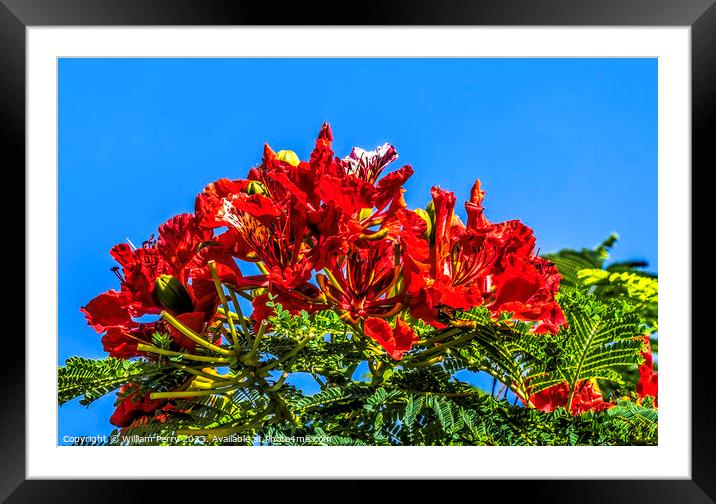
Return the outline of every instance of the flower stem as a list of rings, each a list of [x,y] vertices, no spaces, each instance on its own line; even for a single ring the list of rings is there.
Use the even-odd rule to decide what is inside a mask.
[[[256,334],[249,353],[248,356],[249,358],[257,355],[260,342],[264,335],[267,325],[268,325],[266,321],[262,321]]]
[[[207,356],[202,356],[191,354],[161,349],[150,345],[139,343],[137,346],[138,351],[150,352],[155,354],[173,357],[181,357],[185,359],[202,362],[213,363],[228,364],[231,362],[226,358]]]
[[[459,337],[435,347],[433,347],[415,355],[405,364],[415,365],[419,364],[423,358],[436,353],[442,354],[451,347],[474,339],[477,335],[471,332],[469,332]]]
[[[227,314],[230,312],[228,303],[225,296],[224,290],[216,270],[215,261],[209,260],[208,264],[213,281],[221,302],[226,313],[235,352],[238,352],[238,339],[232,318]]]
[[[426,361],[422,361],[411,364],[406,364],[410,367],[418,368],[419,367],[428,367],[434,364],[436,364],[444,360],[444,356],[443,355],[439,355],[435,357]]]
[[[238,301],[235,297],[236,291],[229,289],[233,295],[231,299],[234,306],[237,314],[245,335],[250,335],[250,331]]]
[[[214,380],[218,379],[226,381],[231,381],[231,377],[220,375],[217,373],[216,375],[209,373],[184,365],[176,363],[171,362],[167,363],[172,367],[176,368],[191,374],[209,379]]]
[[[194,380],[191,384],[191,388],[194,388],[202,390],[212,390],[218,393],[225,390],[231,390],[234,388],[241,388],[246,387],[250,385],[250,383],[244,382],[236,382],[229,385],[226,382],[222,383],[214,381],[209,381],[205,382]]]
[[[289,374],[289,373],[284,371],[280,377],[273,385],[269,387],[264,389],[265,392],[274,392],[279,390],[283,385]]]
[[[245,299],[249,301],[253,301],[254,297],[250,295],[245,293],[243,290],[239,289],[238,290],[230,289],[232,292],[237,294]]]
[[[249,336],[251,332],[245,322],[247,319],[242,314],[238,314],[232,311],[226,312],[223,307],[219,306],[217,309],[217,313],[223,318],[222,325],[223,327],[223,323],[228,323],[229,318],[234,319],[232,320],[240,321],[243,327],[246,332],[243,333],[246,337],[250,345],[251,342]],[[223,329],[226,339],[229,340],[229,335],[227,330]]]
[[[181,398],[198,397],[212,395],[218,395],[232,391],[243,386],[243,384],[235,384],[228,387],[224,387],[223,389],[217,389],[193,391],[178,391],[156,392],[150,393],[150,400],[160,399]]]
[[[231,352],[223,348],[217,346],[209,342],[184,325],[167,312],[162,310],[160,316],[185,336],[196,343],[210,350],[225,356],[231,355]]]

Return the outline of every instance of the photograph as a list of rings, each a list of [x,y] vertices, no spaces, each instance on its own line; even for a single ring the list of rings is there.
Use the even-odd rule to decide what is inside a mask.
[[[658,348],[658,251],[659,59],[654,57],[477,58],[63,57],[57,58],[57,446],[658,446]]]

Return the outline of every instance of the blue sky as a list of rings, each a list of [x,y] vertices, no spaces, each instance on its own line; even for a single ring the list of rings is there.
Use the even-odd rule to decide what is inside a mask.
[[[612,259],[643,258],[657,271],[657,59],[60,59],[59,66],[59,306],[58,364],[73,355],[103,358],[100,336],[88,327],[78,308],[102,291],[118,287],[109,248],[127,238],[138,245],[174,214],[192,210],[194,197],[206,184],[220,177],[239,178],[260,161],[264,141],[276,149],[292,149],[306,160],[322,122],[329,121],[334,128],[334,151],[343,157],[355,145],[370,149],[385,142],[393,143],[401,156],[397,163],[410,163],[416,172],[406,185],[406,199],[411,207],[426,205],[432,184],[451,189],[464,201],[475,178],[482,179],[488,218],[495,221],[519,218],[534,229],[542,252],[596,245],[614,230],[621,235]],[[86,408],[73,402],[59,408],[59,443],[65,435],[90,435],[110,433],[113,393]]]

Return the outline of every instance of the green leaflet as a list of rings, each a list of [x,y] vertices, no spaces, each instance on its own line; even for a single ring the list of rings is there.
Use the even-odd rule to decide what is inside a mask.
[[[138,361],[130,361],[109,357],[102,360],[95,360],[78,357],[72,357],[66,361],[65,366],[58,367],[58,401],[60,405],[82,395],[81,403],[87,405],[131,380],[158,373],[158,369],[153,365]]]

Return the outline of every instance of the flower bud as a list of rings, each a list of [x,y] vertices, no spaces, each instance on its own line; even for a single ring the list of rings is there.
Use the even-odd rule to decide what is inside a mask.
[[[281,150],[276,153],[276,159],[283,161],[294,167],[300,163],[300,159],[294,151],[288,150]]]
[[[257,194],[263,195],[267,195],[267,190],[265,186],[262,182],[258,181],[250,181],[246,189],[246,193],[250,195]]]
[[[182,284],[174,277],[170,275],[164,274],[155,280],[155,288],[156,296],[160,304],[166,308],[178,313],[184,313],[192,311],[193,305],[190,296]]]
[[[424,234],[424,238],[429,238],[432,232],[433,223],[433,219],[432,219],[430,214],[425,210],[419,208],[413,211],[426,222],[426,229]]]

